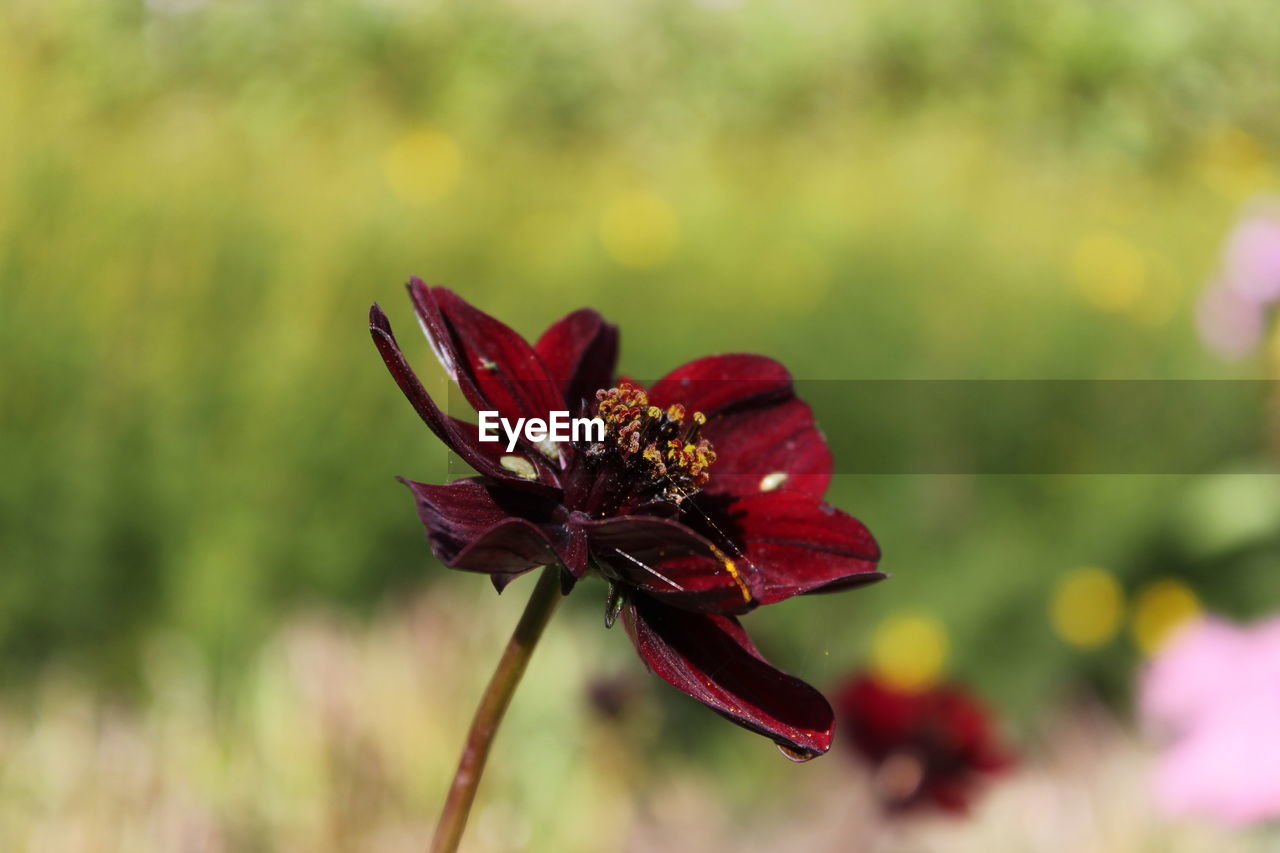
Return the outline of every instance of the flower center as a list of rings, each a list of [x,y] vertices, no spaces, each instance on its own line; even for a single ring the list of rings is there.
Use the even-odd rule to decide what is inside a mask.
[[[650,485],[661,485],[664,496],[678,502],[692,492],[701,488],[709,479],[708,470],[717,457],[708,439],[699,437],[699,431],[706,421],[705,414],[696,411],[687,417],[685,407],[676,403],[664,410],[651,404],[644,389],[625,381],[617,387],[596,392],[597,414],[605,424],[605,441],[592,450],[595,455],[617,461],[634,476]]]

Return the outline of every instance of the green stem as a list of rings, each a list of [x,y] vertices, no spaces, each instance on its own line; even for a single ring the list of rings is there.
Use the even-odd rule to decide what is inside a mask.
[[[558,566],[548,566],[543,569],[536,586],[487,686],[476,711],[430,849],[432,853],[453,853],[459,845],[494,737],[542,633],[561,598]]]

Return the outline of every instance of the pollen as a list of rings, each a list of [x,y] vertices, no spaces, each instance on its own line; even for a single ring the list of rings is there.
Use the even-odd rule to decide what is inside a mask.
[[[645,449],[642,454],[643,458],[651,464],[664,475],[666,468],[663,458],[662,453],[655,447],[650,446]]]
[[[744,603],[750,604],[752,600],[751,592],[742,578],[738,570],[734,561],[730,559],[720,550],[714,546],[711,546],[714,554],[731,577],[737,586],[744,599]]]
[[[632,383],[623,381],[618,387],[597,391],[597,414],[605,425],[605,446],[596,454],[616,456],[630,469],[656,484],[660,483],[669,496],[677,499],[702,487],[709,479],[709,469],[716,459],[715,451],[707,439],[698,436],[707,419],[702,412],[688,412],[685,406],[675,403],[664,409],[651,403],[645,390]]]

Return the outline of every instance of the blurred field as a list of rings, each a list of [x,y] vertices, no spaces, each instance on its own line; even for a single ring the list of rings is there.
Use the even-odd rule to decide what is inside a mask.
[[[645,378],[707,352],[749,349],[781,358],[800,379],[1214,378],[1271,376],[1271,357],[1224,366],[1201,350],[1190,319],[1239,205],[1280,185],[1279,19],[1266,1],[862,3],[845,8],[780,2],[323,2],[11,0],[0,13],[0,666],[9,701],[0,736],[6,849],[81,849],[29,822],[67,810],[119,822],[117,849],[182,849],[188,830],[234,849],[318,849],[329,830],[422,838],[483,674],[457,670],[458,659],[490,661],[514,620],[522,588],[498,600],[482,581],[443,578],[394,474],[442,479],[446,458],[387,378],[364,329],[369,303],[385,305],[432,391],[444,392],[400,290],[410,273],[450,286],[531,336],[566,311],[590,303],[623,325],[623,370]],[[1164,623],[1171,579],[1200,605],[1242,617],[1275,608],[1278,488],[1245,456],[1212,477],[839,477],[831,500],[864,518],[883,543],[892,581],[858,595],[798,602],[751,618],[765,650],[800,675],[828,686],[907,619],[902,665],[965,677],[991,696],[1025,734],[1062,700],[1097,694],[1123,714],[1141,645]],[[797,776],[771,749],[642,679],[648,729],[618,737],[556,717],[597,667],[640,674],[623,637],[601,633],[599,589],[572,599],[517,700],[510,739],[545,737],[544,751],[495,762],[494,790],[529,790],[486,811],[495,826],[596,796],[634,814],[632,750],[684,774],[744,771],[721,797],[732,813],[755,786]],[[537,819],[526,828],[539,849],[589,849],[598,827]],[[388,778],[376,828],[343,824],[368,812],[344,765]],[[375,694],[348,738],[346,701]],[[247,788],[279,771],[277,801]],[[423,602],[425,626],[403,615],[406,601]],[[344,667],[318,685],[309,667]],[[316,611],[346,628],[315,628]],[[817,413],[828,435],[846,427]]]
[[[467,591],[439,594],[398,610],[371,629],[332,614],[292,621],[276,633],[246,670],[240,701],[217,716],[210,713],[211,685],[191,650],[171,641],[156,643],[146,664],[154,701],[141,713],[89,698],[72,682],[51,676],[37,697],[38,722],[0,716],[0,842],[6,850],[76,851],[201,850],[409,851],[422,849],[449,776],[466,713],[454,698],[479,691],[483,675],[463,662],[498,654],[501,642],[462,614],[481,601]],[[841,751],[803,767],[787,763],[738,730],[712,762],[690,762],[662,755],[658,713],[635,669],[618,681],[632,698],[619,717],[602,716],[585,700],[593,673],[616,664],[612,655],[553,631],[535,661],[503,734],[466,843],[467,850],[646,851],[841,851],[1142,850],[1226,852],[1262,849],[1207,826],[1161,824],[1144,801],[1151,754],[1094,708],[1075,708],[1058,719],[1046,719],[1036,759],[997,787],[967,822],[935,818],[897,824],[877,817],[868,780]]]

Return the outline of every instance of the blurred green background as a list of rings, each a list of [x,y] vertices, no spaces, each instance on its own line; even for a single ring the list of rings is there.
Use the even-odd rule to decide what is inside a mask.
[[[1248,197],[1278,188],[1280,20],[1267,0],[796,3],[777,0],[654,2],[328,0],[321,2],[9,0],[0,16],[0,670],[15,702],[49,671],[69,672],[105,695],[145,702],[159,691],[146,649],[182,648],[224,696],[237,696],[260,646],[298,613],[336,612],[363,625],[426,595],[467,608],[455,617],[483,641],[483,669],[513,622],[523,583],[499,600],[476,578],[451,576],[432,560],[398,475],[443,479],[446,457],[387,377],[365,331],[368,304],[381,301],[432,391],[445,389],[401,289],[410,273],[450,287],[531,337],[568,310],[591,304],[622,325],[623,371],[649,377],[710,351],[752,350],[778,357],[801,379],[1228,378],[1268,376],[1267,360],[1224,366],[1201,349],[1191,320],[1201,285],[1215,271],[1221,239]],[[1216,477],[841,476],[830,499],[865,520],[882,542],[893,580],[862,593],[796,602],[750,617],[763,647],[785,666],[825,688],[881,647],[921,669],[971,680],[1017,723],[1089,689],[1123,705],[1144,636],[1192,595],[1203,606],[1243,617],[1280,604],[1274,556],[1280,496],[1245,455]],[[706,751],[771,750],[655,683],[641,682],[663,709],[664,743]],[[635,670],[624,636],[600,630],[602,588],[584,586],[552,630],[606,656],[602,669]],[[476,695],[462,687],[439,736],[448,754]],[[828,435],[846,427],[817,412]]]

